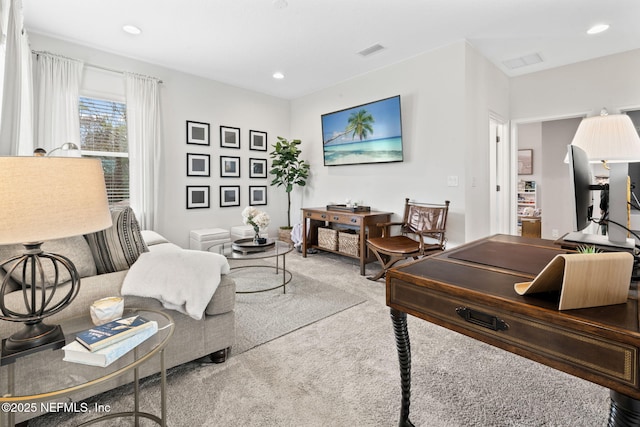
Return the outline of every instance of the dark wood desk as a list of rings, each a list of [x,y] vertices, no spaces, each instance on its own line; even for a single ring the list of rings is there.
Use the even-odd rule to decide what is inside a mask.
[[[303,257],[306,257],[307,249],[311,247],[351,257],[358,258],[360,263],[360,274],[365,276],[365,264],[377,260],[369,252],[366,242],[367,238],[372,237],[378,237],[382,235],[382,228],[376,224],[389,222],[391,217],[392,213],[388,212],[373,211],[365,212],[352,212],[329,210],[325,208],[302,208],[303,217],[302,244],[302,251]],[[358,229],[359,241],[359,248],[358,255],[353,255],[338,251],[334,251],[318,246],[317,227],[334,224],[352,227]],[[307,218],[309,221],[309,230],[307,230]]]
[[[386,299],[391,312],[400,365],[402,397],[400,426],[412,426],[409,419],[411,360],[410,346],[406,315],[412,315],[610,389],[611,399],[609,426],[640,425],[640,387],[638,377],[640,340],[637,291],[635,282],[631,287],[627,303],[593,308],[562,311],[557,310],[557,295],[520,296],[514,290],[514,283],[531,280],[555,255],[568,252],[548,240],[502,235],[498,235],[470,243],[418,261],[391,269],[386,276]]]

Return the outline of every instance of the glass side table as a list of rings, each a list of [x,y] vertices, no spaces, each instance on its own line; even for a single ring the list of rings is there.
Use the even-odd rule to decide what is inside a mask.
[[[253,240],[251,239],[241,239],[234,242],[227,242],[219,246],[219,252],[225,256],[230,260],[241,260],[245,261],[260,260],[270,258],[275,258],[275,266],[267,266],[258,264],[242,265],[235,266],[231,268],[232,272],[250,268],[270,268],[275,270],[276,275],[281,274],[282,278],[281,282],[274,286],[270,285],[262,285],[258,284],[258,288],[254,290],[240,291],[236,291],[237,294],[256,293],[269,291],[283,287],[283,293],[286,293],[286,286],[292,279],[292,273],[286,269],[286,254],[290,253],[293,249],[293,245],[286,242],[269,238],[263,249],[257,248],[251,248],[247,249],[237,244]]]
[[[0,371],[0,426],[15,425],[16,416],[21,413],[30,412],[40,415],[49,412],[92,412],[100,416],[83,424],[87,425],[110,419],[122,417],[133,417],[137,426],[141,418],[149,419],[162,426],[166,426],[166,372],[164,350],[172,335],[175,327],[173,320],[168,314],[154,310],[125,308],[123,317],[137,314],[158,323],[158,332],[107,367],[99,367],[63,361],[64,350],[46,350],[18,358],[14,362],[2,367]],[[107,405],[99,405],[91,406],[70,400],[74,394],[86,390],[113,379],[133,372],[134,403],[132,411],[112,413]],[[160,383],[161,415],[157,415],[141,411],[139,405],[139,367],[157,355],[160,360]],[[94,326],[88,314],[60,322],[68,344],[75,339],[76,333]],[[47,389],[42,384],[57,384]]]

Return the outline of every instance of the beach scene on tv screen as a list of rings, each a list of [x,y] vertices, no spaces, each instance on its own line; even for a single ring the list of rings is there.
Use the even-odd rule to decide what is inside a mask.
[[[403,160],[400,97],[397,96],[332,113],[322,115],[323,144],[324,162],[326,166],[370,163],[398,162]]]

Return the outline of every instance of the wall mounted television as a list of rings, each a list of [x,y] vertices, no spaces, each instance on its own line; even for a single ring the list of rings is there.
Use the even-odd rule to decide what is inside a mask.
[[[329,166],[363,164],[397,162],[403,162],[403,150],[401,108],[400,95],[387,98],[322,115],[323,149],[324,165]]]

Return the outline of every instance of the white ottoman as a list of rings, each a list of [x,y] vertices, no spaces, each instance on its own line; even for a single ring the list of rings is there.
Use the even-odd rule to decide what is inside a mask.
[[[249,225],[244,225],[240,226],[233,226],[231,229],[231,240],[234,241],[245,238],[253,238],[255,234],[253,227]],[[264,229],[259,232],[260,237],[268,238],[268,228],[264,228]]]
[[[206,229],[192,230],[190,233],[190,249],[206,251],[218,252],[216,247],[231,241],[229,231],[224,229],[216,228]]]

